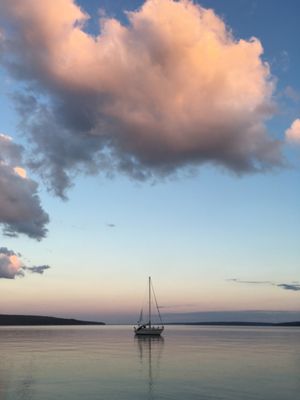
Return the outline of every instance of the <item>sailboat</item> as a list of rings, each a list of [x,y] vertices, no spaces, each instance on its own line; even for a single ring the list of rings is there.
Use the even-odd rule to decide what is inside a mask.
[[[164,329],[164,328],[156,298],[151,281],[151,277],[149,277],[148,280],[148,323],[143,323],[143,314],[141,309],[141,313],[140,316],[138,323],[134,328],[135,335],[142,336],[148,335],[149,336],[160,336]],[[157,310],[160,320],[161,324],[159,325],[152,325],[151,318],[151,297],[153,291],[153,293]]]

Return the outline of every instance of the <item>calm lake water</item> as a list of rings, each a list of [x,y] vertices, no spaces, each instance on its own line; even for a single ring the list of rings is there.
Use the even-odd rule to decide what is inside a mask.
[[[130,326],[101,326],[99,327],[0,327],[0,400],[7,400],[93,400],[128,400],[176,399],[219,400],[297,400],[300,392],[300,328],[175,327],[167,326],[163,339],[135,339]]]

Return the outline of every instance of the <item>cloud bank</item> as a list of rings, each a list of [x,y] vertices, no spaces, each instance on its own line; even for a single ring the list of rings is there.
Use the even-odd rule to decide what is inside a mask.
[[[30,237],[40,240],[47,234],[46,224],[50,221],[47,213],[42,209],[37,192],[37,183],[26,177],[26,171],[20,166],[22,163],[22,147],[14,143],[10,137],[0,134],[0,223],[3,227],[4,234],[8,236],[16,236],[21,233],[25,234]]]
[[[263,49],[259,39],[242,40],[236,39],[221,19],[211,10],[200,7],[187,0],[147,0],[138,11],[127,13],[128,21],[126,27],[114,18],[101,17],[99,35],[90,35],[83,28],[89,16],[71,0],[12,0],[0,2],[0,11],[3,34],[1,62],[16,79],[26,83],[26,91],[15,95],[16,104],[22,118],[22,124],[34,147],[34,157],[30,165],[41,174],[58,195],[63,196],[77,171],[90,173],[121,171],[136,179],[154,178],[168,175],[209,162],[239,173],[259,171],[281,163],[280,145],[266,130],[265,122],[274,112],[272,97],[274,85],[268,64],[262,60]]]
[[[43,274],[45,270],[49,269],[51,267],[47,265],[29,267],[25,266],[23,262],[19,253],[16,253],[12,250],[10,250],[5,247],[0,247],[0,279],[14,279],[17,277],[23,277],[26,271],[33,273]]]

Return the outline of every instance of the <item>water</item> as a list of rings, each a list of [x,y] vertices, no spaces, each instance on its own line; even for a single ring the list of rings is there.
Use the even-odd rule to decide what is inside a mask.
[[[50,400],[54,399],[71,400],[137,400],[173,399],[188,400],[192,399],[203,400],[294,400],[298,398],[300,390],[300,328],[182,327],[167,326],[163,339],[138,339],[133,337],[132,328],[127,326],[101,326],[91,327],[0,327],[0,400]]]

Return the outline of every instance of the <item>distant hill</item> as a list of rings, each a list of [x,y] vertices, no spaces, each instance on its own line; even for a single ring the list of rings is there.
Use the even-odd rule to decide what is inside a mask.
[[[287,327],[300,327],[300,321],[285,322],[279,323],[249,322],[229,321],[227,322],[173,322],[165,323],[165,325],[180,325],[201,326],[263,326],[268,327],[266,326],[282,327],[286,326]]]
[[[300,321],[294,321],[292,322],[287,322],[275,324],[274,325],[281,326],[285,326],[294,327],[292,326],[299,327],[300,325]]]
[[[105,325],[104,322],[80,321],[82,320],[60,318],[45,316],[21,315],[10,315],[0,314],[0,326],[41,326],[48,325],[46,326],[55,325],[59,325],[63,326],[70,325]]]

